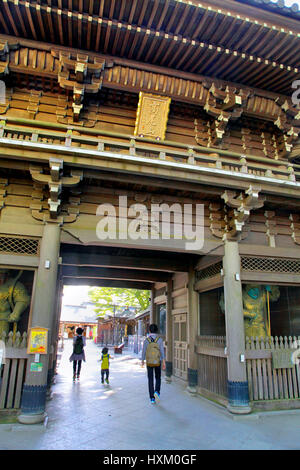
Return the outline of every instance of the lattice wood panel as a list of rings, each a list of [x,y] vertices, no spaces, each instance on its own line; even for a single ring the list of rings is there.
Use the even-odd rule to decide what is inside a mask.
[[[196,280],[198,281],[203,280],[208,278],[213,277],[218,274],[220,274],[223,264],[221,260],[220,262],[213,264],[207,267],[200,271],[196,272]]]
[[[20,255],[37,256],[39,253],[39,239],[19,237],[0,236],[0,253],[4,253],[11,254]]]
[[[274,272],[287,273],[300,273],[300,260],[287,259],[281,258],[267,258],[245,257],[241,257],[241,266],[244,271]]]

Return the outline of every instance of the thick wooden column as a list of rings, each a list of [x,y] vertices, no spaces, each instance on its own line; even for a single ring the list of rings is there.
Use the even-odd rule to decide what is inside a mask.
[[[188,297],[188,362],[188,391],[193,394],[197,392],[198,378],[198,366],[197,355],[195,351],[196,338],[198,334],[199,305],[199,294],[194,290],[195,276],[195,272],[192,266],[188,274],[188,289],[187,293]]]
[[[166,382],[170,383],[172,379],[173,367],[173,332],[172,309],[172,287],[173,283],[172,279],[169,279],[167,285],[167,289],[166,296],[167,294],[166,311],[166,360],[165,358],[166,364],[166,369],[165,376]]]
[[[60,318],[61,314],[62,300],[63,288],[63,284],[62,280],[60,280],[58,275],[57,286],[57,291],[55,305],[55,309],[53,317],[53,321],[51,339],[51,348],[49,360],[48,381],[47,379],[48,389],[48,394],[50,397],[50,388],[53,383],[56,370],[57,356],[58,349],[59,327]]]
[[[40,256],[33,302],[32,319],[31,327],[42,327],[48,329],[48,354],[44,355],[40,355],[39,361],[42,365],[42,371],[31,371],[31,365],[35,360],[35,355],[31,355],[28,361],[25,382],[23,388],[21,408],[22,412],[18,418],[21,423],[28,424],[34,424],[43,421],[45,417],[45,409],[50,349],[51,345],[50,343],[53,325],[53,317],[55,313],[57,290],[57,274],[60,243],[60,226],[56,223],[47,223],[44,228]]]
[[[226,334],[228,378],[228,408],[230,412],[240,414],[250,413],[248,385],[246,373],[245,346],[244,324],[243,311],[242,286],[240,278],[240,259],[238,241],[226,241],[224,247],[223,267],[224,271],[224,286],[225,308]]]
[[[155,293],[155,288],[153,287],[151,291],[150,309],[150,324],[156,323],[156,304],[154,303]],[[146,333],[147,335],[147,332]]]

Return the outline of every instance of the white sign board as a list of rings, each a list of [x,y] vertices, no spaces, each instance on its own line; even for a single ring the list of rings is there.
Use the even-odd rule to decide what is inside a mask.
[[[5,343],[2,341],[0,341],[0,368],[2,364],[5,364]]]

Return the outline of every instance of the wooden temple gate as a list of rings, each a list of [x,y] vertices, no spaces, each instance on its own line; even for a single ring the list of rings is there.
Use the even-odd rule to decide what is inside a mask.
[[[299,336],[300,242],[300,116],[298,106],[292,99],[292,85],[300,72],[294,50],[300,34],[298,16],[288,8],[278,14],[266,4],[250,0],[201,3],[197,1],[109,0],[71,2],[47,0],[9,1],[0,2],[0,79],[6,94],[0,105],[0,295],[4,296],[0,329],[8,333],[16,322],[22,335],[33,327],[42,327],[49,333],[46,351],[40,358],[40,370],[34,369],[34,355],[14,347],[1,370],[1,407],[21,406],[20,422],[37,422],[44,418],[46,397],[55,369],[61,297],[64,284],[139,288],[151,291],[151,321],[158,322],[165,341],[167,376],[185,380],[190,393],[198,392],[221,400],[232,413],[249,413],[252,403],[288,400],[290,406],[299,406],[299,366],[284,362],[284,353],[292,348],[289,338]],[[264,341],[247,340],[246,327],[263,333]],[[131,237],[127,229],[139,221],[141,228]],[[198,229],[201,234],[197,246],[190,243]],[[21,291],[22,310],[15,308]],[[169,216],[169,234],[163,231]],[[256,313],[250,311],[255,303]]]

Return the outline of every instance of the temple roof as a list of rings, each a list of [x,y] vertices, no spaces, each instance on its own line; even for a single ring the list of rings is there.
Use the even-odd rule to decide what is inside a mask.
[[[286,16],[300,20],[300,9],[299,4],[295,3],[290,6],[286,5],[284,0],[280,0],[276,1],[272,0],[235,0],[239,2],[250,5],[282,15]]]
[[[83,302],[79,305],[75,305],[63,304],[62,306],[61,317],[61,321],[70,322],[93,323],[97,324],[97,315],[95,311],[95,305],[90,302]]]
[[[4,0],[0,6],[0,33],[19,39],[36,40],[39,44],[48,43],[91,52],[152,65],[214,78],[274,92],[291,95],[291,83],[299,77],[300,47],[300,23],[293,18],[287,18],[271,12],[272,6],[266,11],[259,7],[263,6],[259,0],[238,1],[234,0],[215,0],[205,3],[183,0],[43,0]],[[291,7],[288,11],[294,12],[295,8]]]

